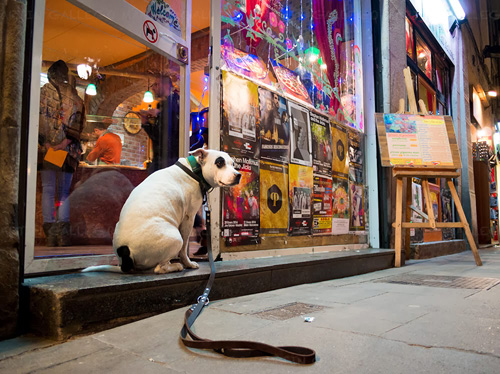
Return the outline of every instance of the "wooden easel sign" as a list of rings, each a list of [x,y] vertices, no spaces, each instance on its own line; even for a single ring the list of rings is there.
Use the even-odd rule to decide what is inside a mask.
[[[473,237],[452,179],[460,177],[461,162],[451,117],[447,116],[423,115],[415,113],[397,113],[393,114],[376,114],[378,136],[380,147],[382,166],[393,167],[393,176],[397,178],[396,201],[396,217],[393,225],[395,229],[395,267],[401,267],[402,234],[404,229],[417,228],[463,228],[472,251],[477,265],[482,265]],[[436,222],[431,204],[428,178],[446,178],[449,187],[461,222]],[[422,191],[426,202],[425,213],[411,206],[411,177],[419,177],[422,181]],[[406,218],[403,222],[402,212],[403,204],[403,182],[407,180]],[[406,230],[405,251],[406,258],[409,259],[410,249],[409,244],[409,230]],[[425,222],[410,222],[412,210],[422,217]],[[426,106],[421,103],[421,108]]]

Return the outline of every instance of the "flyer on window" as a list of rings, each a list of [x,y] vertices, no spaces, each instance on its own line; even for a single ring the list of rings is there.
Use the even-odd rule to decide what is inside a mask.
[[[228,188],[223,188],[223,214],[222,227],[226,245],[233,246],[247,244],[256,244],[260,243],[259,231],[260,225],[260,196],[259,173],[259,161],[245,157],[232,155],[235,162],[235,169],[239,171],[242,175],[240,183],[236,186]]]
[[[328,178],[317,175],[314,176],[312,209],[313,211],[313,225],[312,229],[313,235],[320,235],[331,234],[332,230],[332,182],[331,178]]]
[[[261,161],[260,166],[260,227],[262,236],[284,236],[288,234],[289,211],[288,196],[288,165],[277,164]]]
[[[310,111],[310,118],[312,138],[313,166],[313,172],[315,175],[319,175],[327,177],[331,177],[332,173],[332,138],[330,130],[330,126],[328,118]]]
[[[277,94],[261,87],[258,88],[259,98],[259,103],[261,123],[261,148],[260,159],[268,161],[283,164],[289,164],[289,152],[290,124],[286,100]]]
[[[288,100],[288,105],[290,121],[291,138],[290,143],[290,162],[296,164],[307,166],[312,166],[312,156],[311,131],[309,113],[307,109]]]
[[[312,227],[312,212],[311,208],[313,184],[313,176],[312,167],[302,166],[303,165],[289,164],[289,192],[290,214],[290,220],[289,231],[291,235],[310,235]]]
[[[239,77],[226,71],[222,71],[222,78],[223,89],[222,112],[222,130],[221,149],[229,153],[255,159],[259,159],[260,155],[260,121],[258,91],[257,85],[250,81]]]
[[[350,215],[349,204],[349,197],[348,180],[343,178],[338,178],[334,177],[332,180],[332,234],[337,235],[344,234],[348,234],[349,230]]]
[[[362,139],[361,134],[351,129],[348,133],[348,142],[349,162],[352,164],[363,165]]]
[[[350,231],[361,231],[365,229],[364,206],[364,190],[363,186],[355,183],[350,183],[350,223],[349,227]]]
[[[333,170],[332,171],[333,176],[344,178],[347,178],[349,169],[348,152],[348,140],[347,129],[335,122],[331,122],[332,144],[333,151],[332,154],[333,158],[332,165]]]

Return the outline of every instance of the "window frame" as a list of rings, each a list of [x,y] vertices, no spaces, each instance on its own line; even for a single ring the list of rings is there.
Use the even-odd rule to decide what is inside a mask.
[[[24,274],[29,275],[80,269],[92,265],[110,264],[115,257],[114,255],[97,255],[35,258],[35,225],[37,170],[37,153],[39,122],[40,92],[40,79],[43,44],[45,12],[46,4],[45,0],[36,0],[34,4],[33,36],[32,40],[31,79],[29,97],[29,102],[26,179],[25,231],[24,240]],[[141,25],[150,18],[139,10],[123,0],[65,0],[84,11],[169,59],[175,61],[180,67],[180,108],[179,119],[180,123],[189,123],[190,99],[191,26],[191,0],[186,0],[186,6],[185,19],[180,21],[185,23],[182,38],[157,22],[155,24],[161,36],[155,44],[149,43],[144,37]],[[189,149],[189,129],[185,126],[179,126],[179,152],[181,156],[186,154]],[[188,55],[187,64],[177,59],[177,44],[187,47]],[[120,8],[120,12],[115,11]]]
[[[439,115],[451,115],[451,78],[454,67],[449,58],[436,41],[434,37],[413,7],[411,3],[407,2],[405,21],[405,34],[406,32],[406,20],[410,23],[413,33],[412,37],[413,41],[412,51],[413,57],[406,53],[407,66],[410,67],[413,76],[417,78],[414,83],[415,93],[415,97],[419,98],[419,81],[421,80],[435,92],[435,106],[433,114],[436,114],[439,103],[443,106],[445,113],[439,113]],[[417,56],[416,51],[417,37],[427,45],[431,53],[431,79],[419,67],[416,60]],[[437,89],[437,77],[436,70],[439,65],[443,74],[443,92]]]

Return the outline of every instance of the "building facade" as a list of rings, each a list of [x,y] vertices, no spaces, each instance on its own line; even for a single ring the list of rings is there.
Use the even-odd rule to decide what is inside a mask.
[[[457,182],[470,221],[479,233],[473,144],[490,140],[493,154],[497,101],[485,93],[498,87],[498,59],[494,58],[498,44],[498,12],[488,1],[463,3],[467,18],[460,20],[444,0],[440,2],[443,18],[435,17],[426,1],[386,1],[346,0],[333,5],[327,1],[214,1],[209,5],[202,2],[124,1],[7,1],[3,2],[0,16],[3,33],[0,80],[2,88],[0,174],[2,235],[0,265],[2,272],[2,338],[15,335],[19,318],[19,285],[26,276],[80,269],[89,265],[113,263],[111,238],[121,208],[131,190],[156,169],[170,165],[196,144],[229,152],[244,176],[241,188],[210,193],[213,250],[225,260],[324,251],[390,247],[395,208],[393,180],[389,169],[380,167],[374,112],[393,113],[398,109],[399,99],[407,97],[402,70],[410,66],[417,98],[422,98],[431,114],[452,116],[461,151],[462,177]],[[104,128],[120,137],[122,145],[119,165],[85,159],[97,143],[94,128]],[[461,238],[453,232],[413,232],[412,242]],[[455,219],[452,209],[446,217],[446,192],[442,183],[436,180],[440,218]],[[65,150],[68,154],[56,169],[46,153],[49,148]],[[155,113],[161,130],[140,119],[144,112]],[[59,128],[65,129],[69,144],[57,140]],[[66,184],[53,185],[51,175],[66,180]],[[485,9],[489,12],[488,24],[480,21]],[[71,166],[69,156],[75,156],[77,163]]]

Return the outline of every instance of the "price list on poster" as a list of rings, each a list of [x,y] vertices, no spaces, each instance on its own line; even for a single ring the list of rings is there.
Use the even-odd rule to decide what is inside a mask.
[[[385,114],[384,118],[390,163],[393,165],[405,165],[426,166],[433,165],[448,166],[453,165],[453,160],[446,127],[443,117],[436,116],[403,115],[395,114]]]

